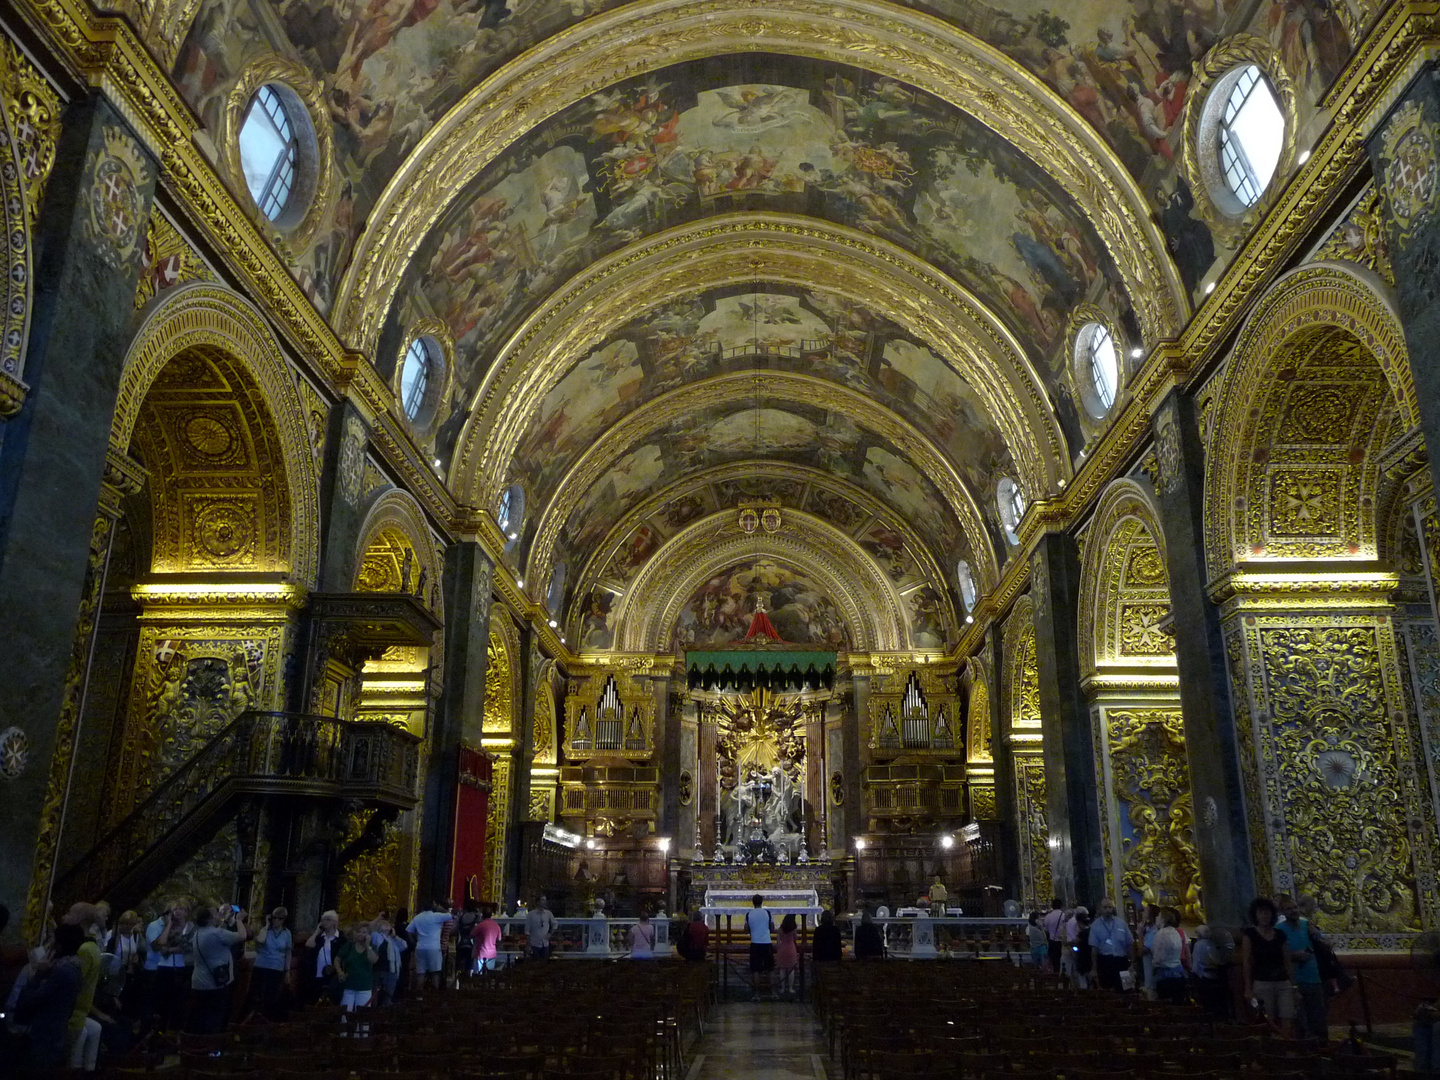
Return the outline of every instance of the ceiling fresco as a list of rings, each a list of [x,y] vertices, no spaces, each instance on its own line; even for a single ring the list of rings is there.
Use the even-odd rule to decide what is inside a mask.
[[[691,473],[741,460],[761,458],[772,464],[787,462],[824,471],[865,491],[909,525],[929,550],[967,558],[968,547],[962,527],[930,480],[894,446],[843,416],[815,407],[761,401],[730,401],[697,410],[652,432],[639,444],[604,466],[605,471],[589,485],[563,525],[554,560],[576,567],[585,567],[590,555],[625,517],[650,495]],[[779,480],[767,495],[734,487],[720,489],[718,507],[732,506],[740,498],[766,497],[793,504],[804,487],[800,480]],[[659,535],[639,538],[639,550],[629,556],[637,569],[649,555],[648,544],[658,547]],[[677,508],[673,513],[698,515],[707,507]]]
[[[775,629],[785,641],[839,649],[849,647],[849,631],[839,607],[816,582],[804,572],[766,557],[737,563],[707,580],[694,591],[679,613],[674,632],[674,651],[737,641],[745,636],[755,611],[763,605]]]
[[[605,0],[568,0],[544,4],[508,0],[203,0],[178,56],[173,77],[210,132],[217,131],[226,96],[247,62],[274,53],[303,63],[321,87],[333,130],[337,170],[327,228],[293,260],[298,279],[321,308],[327,308],[355,239],[383,188],[427,131],[483,79],[528,48],[590,15],[621,5]],[[1207,230],[1190,215],[1190,194],[1175,169],[1180,115],[1193,66],[1220,37],[1244,31],[1266,38],[1278,49],[1304,105],[1316,101],[1346,61],[1370,7],[1353,0],[1014,0],[1002,7],[972,0],[903,0],[905,5],[941,18],[1000,50],[1041,79],[1093,127],[1142,185],[1165,231],[1187,285],[1193,289],[1216,252]],[[716,119],[731,119],[736,136],[756,130],[784,99],[762,91],[737,105],[712,105]],[[892,225],[893,192],[882,185],[876,190],[838,193],[882,225]],[[850,125],[888,120],[886,104],[854,98]],[[619,226],[646,207],[638,203],[614,221]],[[937,215],[956,213],[942,198],[933,205]],[[825,179],[843,188],[847,169]],[[695,187],[729,185],[717,175]],[[770,166],[741,170],[746,180]],[[900,199],[899,214],[913,213],[907,199]],[[725,62],[733,71],[745,65],[732,57]],[[891,178],[905,179],[899,162]]]
[[[408,270],[393,317],[392,336],[421,316],[441,318],[455,339],[460,387],[455,409],[465,410],[491,358],[527,312],[579,269],[632,241],[682,222],[739,210],[766,210],[809,214],[885,237],[942,269],[994,311],[1032,357],[1056,356],[1069,312],[1080,302],[1096,303],[1129,324],[1131,307],[1105,251],[1083,214],[1037,166],[987,129],[935,98],[856,70],[794,59],[748,55],[692,64],[619,85],[576,104],[505,150],[441,220]]]
[[[740,291],[712,292],[662,306],[621,329],[562,378],[542,402],[518,448],[509,477],[543,502],[583,451],[616,422],[683,383],[742,369],[781,370],[810,374],[862,392],[911,423],[947,455],[978,498],[1002,475],[1015,475],[1015,467],[1004,441],[971,386],[942,360],[890,322],[845,299],[827,294]]]

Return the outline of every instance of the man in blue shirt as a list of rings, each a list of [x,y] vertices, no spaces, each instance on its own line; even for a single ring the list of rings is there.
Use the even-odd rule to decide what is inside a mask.
[[[1289,894],[1279,896],[1279,905],[1283,918],[1277,927],[1285,936],[1290,953],[1297,993],[1301,1004],[1298,1019],[1301,1037],[1328,1039],[1327,1002],[1312,941],[1312,931],[1307,920],[1302,917],[1298,904]]]
[[[1121,973],[1129,968],[1133,943],[1133,935],[1127,923],[1117,915],[1114,900],[1107,897],[1101,901],[1099,914],[1090,927],[1089,941],[1095,953],[1097,976],[1101,989],[1122,990]]]

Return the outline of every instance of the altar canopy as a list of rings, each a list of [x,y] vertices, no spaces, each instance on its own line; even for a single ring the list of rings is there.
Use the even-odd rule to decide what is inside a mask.
[[[758,688],[789,692],[830,690],[835,682],[836,653],[786,642],[779,636],[763,608],[756,611],[746,636],[738,642],[709,649],[686,652],[687,687],[692,690],[748,693]]]

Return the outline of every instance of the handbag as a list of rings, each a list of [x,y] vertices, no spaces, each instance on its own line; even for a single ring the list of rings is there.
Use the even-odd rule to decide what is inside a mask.
[[[1353,983],[1353,977],[1347,972],[1330,945],[1312,932],[1310,936],[1311,949],[1314,954],[1321,979],[1323,983],[1335,985],[1335,994],[1341,993]]]
[[[232,981],[232,966],[229,962],[218,966],[212,966],[205,957],[197,934],[195,949],[196,956],[208,971],[215,989],[226,989]]]

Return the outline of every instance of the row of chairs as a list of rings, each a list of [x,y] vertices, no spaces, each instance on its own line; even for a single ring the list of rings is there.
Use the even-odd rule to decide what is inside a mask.
[[[328,1006],[313,1007],[285,1023],[243,1025],[217,1036],[182,1035],[177,1060],[142,1055],[110,1069],[108,1080],[131,1080],[148,1073],[182,1080],[446,1080],[680,1080],[686,1068],[685,1051],[698,1037],[710,1003],[712,974],[701,964],[568,963],[526,964],[467,983],[462,989],[426,990],[385,1009],[362,1009],[350,1013]]]
[[[1236,1077],[1263,1077],[1267,1080],[1322,1080],[1326,1077],[1395,1076],[1396,1062],[1392,1056],[1335,1052],[1335,1046],[1281,1039],[1269,1025],[1218,1022],[1195,1008],[1145,1001],[1134,995],[1062,992],[1043,976],[999,962],[961,962],[946,964],[851,966],[840,972],[817,968],[814,1003],[844,1080],[1121,1080],[1232,1080]],[[896,1000],[914,1003],[915,1007],[895,1011]]]

